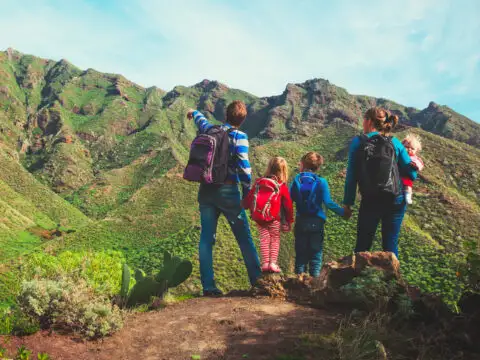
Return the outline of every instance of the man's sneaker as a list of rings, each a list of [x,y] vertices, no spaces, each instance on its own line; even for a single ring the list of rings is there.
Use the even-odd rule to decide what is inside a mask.
[[[262,263],[261,270],[263,272],[270,272],[271,270],[270,264],[268,263],[264,263],[263,265]]]
[[[270,266],[270,270],[275,273],[280,273],[281,271],[280,267],[276,264],[275,263],[271,263]]]
[[[411,192],[406,192],[405,195],[406,203],[410,205],[413,204],[413,193]]]
[[[203,291],[203,296],[206,297],[219,297],[223,296],[223,292],[221,290],[217,289],[212,289],[214,290],[207,290]]]

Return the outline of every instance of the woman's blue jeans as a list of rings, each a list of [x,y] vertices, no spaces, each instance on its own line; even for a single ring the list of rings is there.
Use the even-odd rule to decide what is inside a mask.
[[[223,214],[229,222],[231,229],[240,248],[247,270],[250,282],[253,285],[261,274],[259,257],[257,251],[253,242],[247,217],[245,210],[241,207],[241,199],[240,192],[237,185],[226,185],[217,186],[207,185],[201,185],[198,196],[201,221],[201,232],[199,248],[200,272],[202,284],[204,291],[216,290],[216,286],[214,278],[213,261],[213,246],[215,243],[218,220],[220,214]]]
[[[357,231],[357,240],[355,252],[370,251],[377,228],[380,221],[382,222],[382,241],[383,251],[393,252],[398,257],[398,241],[399,235],[406,210],[406,205],[405,201],[398,203],[379,203],[362,201],[360,206],[358,218]]]

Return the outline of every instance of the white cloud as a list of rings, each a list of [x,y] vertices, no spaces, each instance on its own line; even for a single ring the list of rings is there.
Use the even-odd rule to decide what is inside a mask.
[[[106,11],[99,6],[78,2],[68,6],[63,3],[37,2],[4,4],[0,16],[0,46],[11,46],[45,57],[66,58],[81,67],[94,67],[101,71],[118,72],[145,86],[156,85],[167,90],[177,84],[190,85],[204,78],[215,79],[259,95],[281,94],[287,82],[300,82],[313,77],[324,77],[352,92],[387,97],[407,105],[423,107],[430,101],[459,104],[457,109],[473,112],[471,103],[480,100],[480,72],[478,64],[480,51],[480,2],[473,0],[430,0],[298,1],[294,2],[268,0],[233,2],[210,0],[137,0],[119,2],[115,12]]]
[[[142,65],[134,62],[140,41],[145,45],[145,41],[140,36],[139,32],[130,28],[116,18],[86,3],[76,2],[55,3],[44,1],[23,1],[17,2],[2,3],[2,11],[0,15],[0,46],[5,48],[10,46],[18,50],[40,56],[57,60],[65,58],[81,68],[93,67],[101,71],[124,73],[127,77]]]
[[[442,73],[446,71],[447,71],[447,65],[445,61],[437,61],[435,64],[435,68],[437,72]]]

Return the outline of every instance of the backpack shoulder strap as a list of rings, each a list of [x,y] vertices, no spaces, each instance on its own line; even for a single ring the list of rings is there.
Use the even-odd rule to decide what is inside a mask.
[[[310,204],[314,204],[314,203],[316,199],[316,194],[317,188],[321,180],[321,177],[315,174],[312,174],[315,180],[312,186],[311,192],[310,192],[308,201],[309,201]]]
[[[263,177],[262,179],[272,183],[273,184],[275,189],[273,190],[277,193],[279,192],[280,188],[280,183],[278,182],[274,179],[267,177]]]
[[[299,174],[299,179],[303,177],[309,177],[316,180],[317,176],[316,174],[308,172],[303,172]]]
[[[225,130],[226,131],[229,143],[229,145],[231,140],[230,137],[230,133],[234,132],[236,129],[232,127],[230,127]],[[237,143],[237,138],[238,132],[235,132],[233,138],[233,144],[235,150]],[[233,162],[235,159],[235,152],[232,152],[230,149],[230,145],[229,147],[229,157]]]
[[[366,143],[369,139],[369,138],[366,134],[362,134],[356,137],[359,139],[360,143],[361,144],[362,144]]]
[[[296,186],[296,190],[300,200],[302,199],[302,195],[300,190],[301,188],[300,177],[301,179],[302,173],[300,173],[296,175],[293,182],[295,185]]]
[[[293,181],[296,186],[297,186],[297,190],[300,190],[300,186],[301,186],[300,182],[300,178],[302,173],[300,173],[296,175]]]

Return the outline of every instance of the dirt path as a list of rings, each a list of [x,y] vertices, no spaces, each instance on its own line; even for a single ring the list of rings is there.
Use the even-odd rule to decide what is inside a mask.
[[[277,355],[294,354],[301,335],[307,333],[330,333],[335,327],[339,318],[326,312],[278,300],[272,300],[268,298],[226,297],[228,298],[200,298],[173,305],[159,311],[140,314],[130,317],[122,330],[113,336],[100,341],[85,341],[65,336],[40,333],[25,338],[11,338],[7,346],[11,350],[22,344],[36,353],[41,351],[50,354],[53,359],[72,360],[124,360],[177,360],[192,359],[192,355],[200,355],[200,359],[256,359],[276,359]]]

